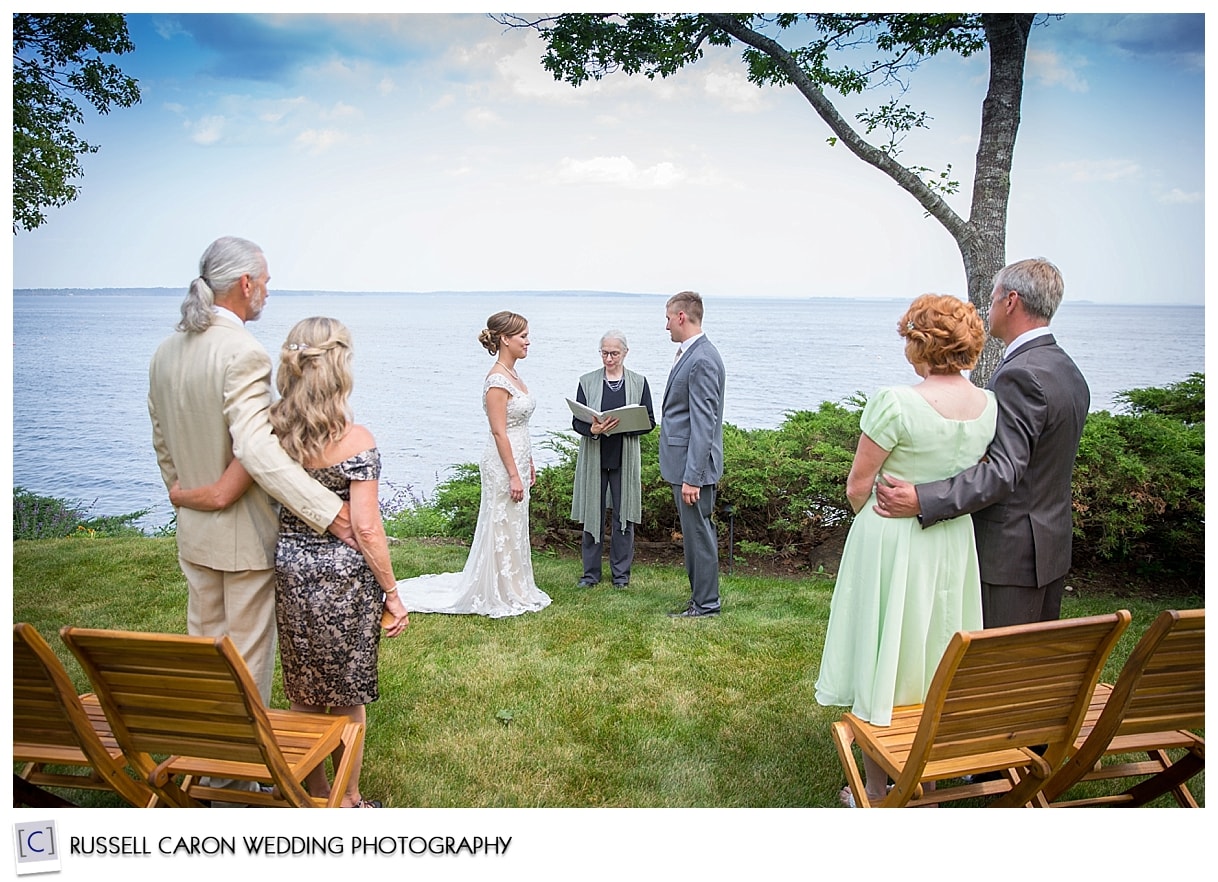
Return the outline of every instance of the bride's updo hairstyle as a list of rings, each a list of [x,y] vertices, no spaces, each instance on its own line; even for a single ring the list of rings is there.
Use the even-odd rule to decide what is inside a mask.
[[[501,345],[502,338],[516,335],[524,331],[528,324],[527,320],[521,315],[508,311],[502,311],[490,316],[487,320],[486,327],[480,333],[478,339],[481,345],[492,355],[497,355]]]
[[[915,299],[898,324],[898,333],[906,339],[905,356],[912,366],[926,365],[933,374],[953,373],[973,369],[985,343],[985,329],[977,310],[972,304],[949,295],[924,294]]]
[[[352,418],[348,402],[353,386],[351,337],[348,329],[338,320],[326,317],[312,317],[301,320],[290,331],[280,352],[280,364],[276,376],[276,385],[281,397],[270,407],[270,420],[282,447],[296,461],[302,463],[320,458],[327,444],[342,437]]]

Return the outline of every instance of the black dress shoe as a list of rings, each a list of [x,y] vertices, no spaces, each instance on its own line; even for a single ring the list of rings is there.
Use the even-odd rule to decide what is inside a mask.
[[[577,583],[576,587],[581,588],[590,588],[596,586],[600,582],[584,579],[580,579]]]
[[[629,581],[622,581],[620,582],[614,582],[613,584],[615,588],[621,589],[625,589],[629,587]]]
[[[719,615],[720,609],[700,611],[691,606],[684,611],[674,612],[669,614],[670,617],[679,618],[691,618],[713,616]]]

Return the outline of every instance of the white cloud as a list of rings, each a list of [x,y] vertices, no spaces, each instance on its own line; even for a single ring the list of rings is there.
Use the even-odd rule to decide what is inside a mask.
[[[223,116],[211,115],[202,118],[193,123],[188,123],[191,140],[198,144],[207,145],[216,143],[223,137],[226,121]]]
[[[494,64],[499,85],[505,86],[512,95],[519,98],[539,99],[562,104],[577,103],[600,90],[600,82],[589,82],[577,89],[566,83],[554,79],[552,75],[541,66],[539,59],[539,43],[530,42],[511,54],[499,54]]]
[[[335,145],[346,140],[346,134],[333,129],[307,129],[298,134],[295,140],[296,145],[313,154],[325,152]]]
[[[325,111],[321,114],[322,118],[329,119],[357,118],[363,116],[363,112],[356,107],[341,100],[335,103],[328,111]]]
[[[308,100],[301,96],[273,101],[265,104],[263,108],[258,112],[257,117],[261,122],[271,124],[280,122],[293,113],[306,107]],[[235,105],[239,106],[245,99]]]
[[[1200,203],[1203,198],[1203,194],[1197,191],[1189,192],[1182,191],[1178,188],[1174,188],[1158,196],[1158,202],[1165,204],[1187,204]]]
[[[188,31],[181,27],[179,23],[176,19],[168,18],[158,18],[153,20],[153,28],[159,37],[166,40],[171,40],[178,36],[189,36]]]
[[[740,112],[756,112],[765,108],[764,91],[748,81],[747,76],[741,71],[722,70],[718,71],[711,70],[705,77],[705,91],[709,97],[723,104],[730,110]]]
[[[473,107],[464,114],[465,121],[470,125],[476,128],[485,128],[501,124],[503,120],[499,114],[489,108],[481,107]]]
[[[565,157],[561,160],[558,175],[559,182],[569,184],[599,184],[634,189],[669,189],[687,181],[687,174],[672,162],[661,162],[646,168],[640,168],[626,156],[598,157],[587,160],[577,160]]]
[[[1061,163],[1057,167],[1067,173],[1072,180],[1085,183],[1094,182],[1110,182],[1139,177],[1142,173],[1142,167],[1134,161],[1122,159],[1113,159],[1109,160],[1089,160]]]
[[[1089,62],[1082,58],[1065,59],[1056,52],[1029,50],[1027,54],[1026,74],[1044,85],[1052,87],[1059,86],[1073,92],[1088,92],[1090,88],[1088,82],[1077,69],[1089,66]]]

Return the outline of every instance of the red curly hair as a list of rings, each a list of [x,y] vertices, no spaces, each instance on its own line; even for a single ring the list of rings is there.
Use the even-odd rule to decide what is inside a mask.
[[[905,356],[912,365],[926,365],[933,374],[951,373],[973,369],[985,343],[986,332],[982,320],[973,304],[950,295],[924,294],[915,299],[898,324],[898,333],[906,339]]]

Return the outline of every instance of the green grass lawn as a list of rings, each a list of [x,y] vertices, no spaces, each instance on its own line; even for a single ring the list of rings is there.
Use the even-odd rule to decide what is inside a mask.
[[[833,585],[830,577],[791,579],[737,575],[722,578],[723,615],[701,620],[672,620],[665,615],[688,600],[686,575],[680,567],[636,565],[629,590],[575,588],[581,568],[576,558],[538,551],[534,556],[537,583],[555,600],[549,609],[509,619],[416,614],[404,636],[381,643],[380,701],[370,706],[362,791],[392,807],[833,807],[844,778],[827,731],[843,710],[816,705],[814,689]],[[186,588],[172,538],[72,538],[14,542],[13,620],[34,623],[60,655],[81,692],[88,684],[56,633],[64,624],[149,631],[185,632]],[[1145,628],[1161,609],[1202,607],[1202,598],[1119,598],[1094,594],[1066,597],[1062,616],[1074,617],[1130,608],[1134,620],[1109,662],[1103,678],[1110,683]],[[467,549],[407,540],[391,550],[397,577],[460,569]],[[105,794],[77,793],[70,798],[88,805],[119,805]],[[272,705],[286,707],[277,671]],[[1203,804],[1203,775],[1190,786]]]

